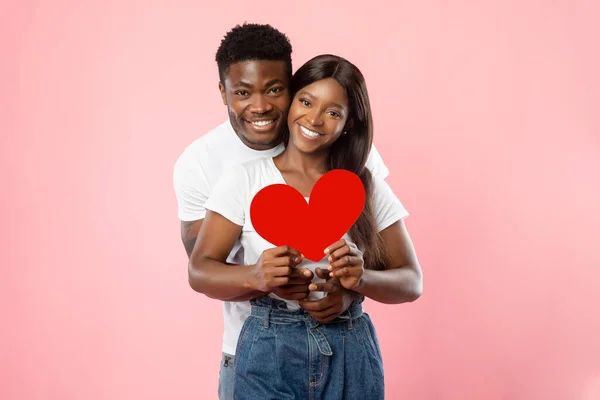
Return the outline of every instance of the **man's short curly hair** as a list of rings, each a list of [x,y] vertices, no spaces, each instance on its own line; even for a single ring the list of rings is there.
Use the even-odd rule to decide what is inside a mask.
[[[224,85],[226,72],[230,65],[240,62],[255,60],[285,61],[290,79],[292,74],[292,66],[291,59],[292,47],[288,38],[282,33],[268,24],[246,24],[238,25],[228,32],[222,40],[216,54],[216,60],[218,67],[220,80]]]

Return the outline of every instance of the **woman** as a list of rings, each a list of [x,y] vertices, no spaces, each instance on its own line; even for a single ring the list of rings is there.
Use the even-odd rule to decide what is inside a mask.
[[[374,328],[368,315],[362,312],[361,303],[365,296],[384,303],[400,303],[414,300],[420,296],[422,289],[421,271],[410,239],[403,222],[408,213],[383,180],[374,178],[365,166],[373,138],[372,116],[364,78],[354,65],[339,56],[323,55],[311,59],[295,73],[290,87],[293,100],[289,112],[285,151],[277,157],[254,161],[235,167],[223,176],[205,205],[208,210],[192,260],[200,269],[204,265],[225,264],[227,256],[239,238],[242,246],[247,273],[244,285],[263,295],[252,300],[252,314],[245,322],[237,345],[234,396],[240,399],[382,399],[384,395],[382,359]],[[275,248],[256,233],[251,224],[249,210],[252,199],[259,190],[271,184],[285,183],[295,188],[307,198],[318,179],[331,169],[346,169],[359,176],[364,185],[367,199],[363,212],[349,232],[326,250],[322,262],[315,263],[304,260],[298,251],[284,246]],[[357,291],[357,298],[344,314],[325,324],[318,323],[293,300],[284,300],[272,293],[274,289],[288,283],[297,264],[314,271],[318,267],[325,268],[344,288]],[[316,294],[319,280],[309,288]],[[281,215],[282,224],[292,220]]]

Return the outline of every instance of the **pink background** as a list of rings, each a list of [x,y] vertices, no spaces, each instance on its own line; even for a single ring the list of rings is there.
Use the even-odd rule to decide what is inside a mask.
[[[1,198],[0,302],[2,321],[0,336],[0,399],[214,399],[216,395],[221,337],[221,306],[187,287],[187,261],[180,239],[172,177],[173,162],[187,144],[227,118],[219,97],[214,54],[224,32],[244,21],[270,23],[287,33],[294,45],[294,68],[316,54],[332,51],[357,63],[366,75],[375,115],[376,143],[392,173],[388,181],[412,214],[407,222],[425,272],[425,293],[415,304],[396,306],[366,304],[379,332],[384,357],[388,398],[417,400],[524,399],[600,400],[600,271],[600,145],[598,28],[599,8],[593,1],[404,1],[391,8],[379,2],[270,1],[241,5],[178,1],[21,1],[3,2],[0,11],[0,177],[3,187]]]

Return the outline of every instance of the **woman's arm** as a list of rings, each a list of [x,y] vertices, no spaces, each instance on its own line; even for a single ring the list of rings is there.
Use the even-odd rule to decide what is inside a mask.
[[[422,272],[411,240],[403,220],[399,220],[380,233],[388,251],[388,262],[384,270],[365,270],[360,283],[354,290],[363,295],[379,302],[391,304],[395,304],[414,301],[421,296],[423,288]]]
[[[422,272],[413,245],[403,220],[399,220],[380,232],[387,249],[388,262],[383,270],[365,270],[362,255],[355,245],[342,240],[329,247],[331,267],[331,276],[339,278],[342,285],[376,301],[389,304],[396,304],[413,301],[419,298],[423,291]]]

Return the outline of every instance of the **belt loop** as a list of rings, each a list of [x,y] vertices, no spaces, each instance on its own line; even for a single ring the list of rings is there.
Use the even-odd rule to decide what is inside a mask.
[[[267,329],[269,328],[270,316],[271,311],[271,307],[265,307],[266,311],[265,316],[263,328]]]
[[[352,330],[353,329],[352,316],[352,312],[350,310],[351,306],[347,311],[348,317],[349,315],[348,324],[348,330]]]

